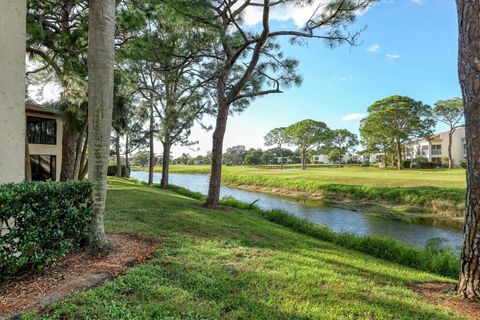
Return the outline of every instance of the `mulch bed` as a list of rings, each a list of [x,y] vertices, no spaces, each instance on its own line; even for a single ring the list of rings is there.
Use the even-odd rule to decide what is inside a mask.
[[[418,293],[430,301],[445,308],[449,309],[462,316],[472,319],[480,319],[480,304],[478,301],[462,299],[456,294],[454,285],[442,283],[423,283],[421,284],[416,284],[411,286],[412,290]]]
[[[124,234],[107,234],[107,238],[113,243],[113,250],[106,256],[96,256],[84,250],[73,253],[56,262],[42,270],[30,270],[0,283],[0,319],[8,319],[31,309],[43,307],[70,294],[96,286],[121,274],[131,267],[152,257],[157,249],[157,245],[154,241],[136,236]]]

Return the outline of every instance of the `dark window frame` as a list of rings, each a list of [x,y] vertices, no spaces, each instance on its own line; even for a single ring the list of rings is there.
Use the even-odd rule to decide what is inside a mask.
[[[56,177],[57,159],[56,155],[44,154],[36,155],[30,155],[31,172],[32,176],[32,181],[44,181],[49,180],[56,181]],[[42,165],[41,164],[43,159],[44,162],[47,156],[48,158],[48,164],[49,172],[41,172]]]
[[[27,130],[28,144],[57,145],[57,120],[55,119],[36,116],[27,116]]]

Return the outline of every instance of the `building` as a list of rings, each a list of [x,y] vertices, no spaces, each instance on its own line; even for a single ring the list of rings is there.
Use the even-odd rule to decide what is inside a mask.
[[[411,142],[405,146],[405,160],[412,160],[422,158],[429,162],[434,162],[440,164],[448,164],[449,131],[445,131],[437,134],[427,139],[421,139]],[[465,135],[465,127],[463,126],[456,129],[452,137],[452,159],[454,167],[458,167],[461,161],[466,158]]]
[[[60,177],[62,156],[62,142],[63,124],[58,113],[54,111],[45,108],[33,103],[25,103],[26,123],[26,130],[28,146],[29,159],[33,181],[42,181],[50,179],[54,181],[59,181]]]
[[[25,112],[24,108],[19,108],[24,104],[25,94],[25,54],[26,32],[26,0],[16,0],[14,1],[2,1],[0,13],[0,66],[1,70],[0,75],[0,127],[2,132],[0,136],[0,183],[19,182],[24,179],[25,161]]]
[[[315,164],[332,164],[335,162],[330,161],[328,155],[323,154],[319,154],[317,155],[313,155],[312,158],[312,163]],[[347,163],[352,160],[352,156],[347,154],[346,154],[342,156],[342,163]]]
[[[289,164],[293,162],[292,157],[283,157],[283,163],[282,161],[282,157],[273,157],[273,163],[276,164]]]

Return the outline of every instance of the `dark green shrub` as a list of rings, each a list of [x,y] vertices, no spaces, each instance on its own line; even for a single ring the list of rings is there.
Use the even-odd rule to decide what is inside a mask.
[[[411,161],[409,160],[404,160],[403,163],[403,168],[406,168],[407,169],[411,168]]]
[[[117,171],[117,165],[111,165],[107,167],[109,168],[108,169],[107,174],[109,176],[115,176]],[[121,166],[122,173],[122,177],[126,177],[126,166],[124,165]]]
[[[461,160],[460,163],[460,167],[466,169],[467,167],[467,161],[465,160]]]
[[[89,227],[93,214],[90,208],[89,201],[92,190],[91,184],[87,182],[48,182],[25,182],[17,184],[10,184],[0,185],[0,223],[2,228],[0,235],[0,278],[4,278],[15,273],[22,268],[33,267],[41,268],[61,256],[84,243],[89,231]]]
[[[434,169],[439,167],[440,165],[438,163],[432,162],[419,162],[419,168],[422,169]]]

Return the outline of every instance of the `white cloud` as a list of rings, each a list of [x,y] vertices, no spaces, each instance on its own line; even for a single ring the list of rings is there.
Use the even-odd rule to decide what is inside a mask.
[[[332,1],[330,0],[314,0],[311,4],[305,5],[296,5],[293,1],[286,4],[278,5],[273,8],[270,13],[270,20],[283,21],[292,20],[297,27],[304,27],[306,23],[312,16],[316,12],[317,15],[322,13],[325,9],[326,5]],[[254,6],[250,6],[245,9],[244,21],[248,25],[255,25],[261,22],[263,10],[261,7]],[[356,14],[360,15],[364,14],[368,9],[368,8]],[[236,7],[240,6],[244,1],[239,1]]]
[[[338,78],[340,81],[353,81],[353,76],[349,75],[347,76],[346,76]]]
[[[365,117],[365,114],[359,113],[351,113],[353,114],[348,114],[343,117],[342,116],[342,121],[349,121],[360,120]]]
[[[395,60],[399,59],[401,56],[398,54],[387,54],[386,57],[392,61]]]
[[[371,46],[366,50],[369,52],[373,53],[377,53],[381,52],[381,48],[380,45],[376,44],[375,44]]]
[[[425,3],[425,0],[411,0],[411,2],[416,4],[421,5]]]

